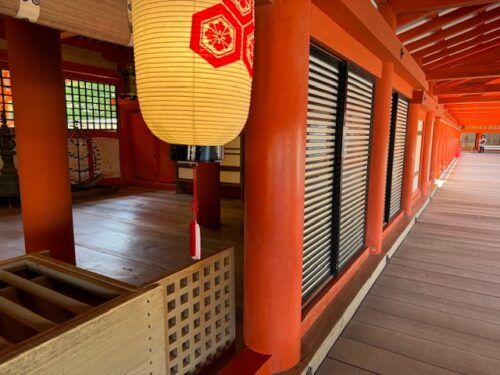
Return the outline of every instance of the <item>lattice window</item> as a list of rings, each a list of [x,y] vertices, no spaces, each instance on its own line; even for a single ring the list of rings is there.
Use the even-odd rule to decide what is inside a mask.
[[[116,95],[116,86],[112,84],[94,82],[70,79],[66,79],[65,84],[67,115],[68,129],[102,130],[109,131],[116,131],[118,126],[117,116]]]
[[[2,93],[0,96],[0,102],[3,109],[5,109],[6,118],[7,122],[7,126],[14,127],[14,117],[13,106],[11,85],[10,72],[4,69],[1,69],[1,77],[0,86]]]
[[[168,374],[172,375],[181,374],[195,374],[201,371],[203,367],[214,359],[235,341],[234,277],[234,261],[232,248],[203,260],[186,269],[159,281],[166,289],[167,314],[166,319],[167,328],[166,351]]]

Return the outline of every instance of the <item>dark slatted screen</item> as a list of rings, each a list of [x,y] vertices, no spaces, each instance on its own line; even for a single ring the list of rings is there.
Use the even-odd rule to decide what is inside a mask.
[[[402,190],[405,152],[406,148],[406,136],[408,109],[408,101],[404,99],[396,93],[393,96],[393,103],[391,121],[391,127],[389,147],[386,191],[385,214],[384,221],[389,222],[401,211]]]
[[[353,71],[348,72],[345,114],[343,133],[341,173],[339,242],[337,270],[341,270],[365,245],[365,232],[369,159],[374,87],[373,82]]]
[[[332,276],[333,268],[333,258],[332,245],[334,241],[332,229],[334,182],[334,173],[337,109],[339,80],[339,61],[332,56],[313,47],[310,54],[308,112],[306,154],[305,209],[304,241],[303,256],[303,279],[302,292],[303,296],[307,295],[326,279]]]

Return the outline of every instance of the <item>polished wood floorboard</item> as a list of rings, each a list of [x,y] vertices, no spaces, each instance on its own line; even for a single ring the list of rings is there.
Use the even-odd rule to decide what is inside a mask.
[[[193,264],[189,254],[189,224],[191,220],[191,196],[172,192],[142,189],[127,187],[114,194],[74,199],[73,210],[77,265],[82,268],[135,285],[142,285]],[[202,236],[202,257],[207,257],[230,246],[235,248],[236,268],[237,320],[241,322],[242,300],[243,203],[234,199],[223,199],[221,205],[221,218],[222,224],[220,228],[201,228]],[[0,260],[24,254],[24,245],[22,221],[19,209],[0,208]]]
[[[403,243],[364,300],[353,318],[328,354],[317,374],[474,374],[500,374],[500,154],[465,154]]]

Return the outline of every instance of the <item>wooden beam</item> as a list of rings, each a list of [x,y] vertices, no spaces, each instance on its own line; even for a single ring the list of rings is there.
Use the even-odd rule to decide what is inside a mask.
[[[366,46],[369,50],[380,58],[386,61],[394,62],[395,66],[395,71],[415,87],[427,90],[428,86],[425,76],[420,66],[410,54],[404,49],[402,44],[388,24],[377,9],[370,5],[368,1],[336,0],[316,0],[315,4],[318,8]]]
[[[494,64],[498,62],[500,62],[500,54],[499,54],[497,49],[492,49],[494,50],[484,52],[479,55],[474,57],[474,59],[467,59],[463,61],[460,61],[457,65],[463,66],[480,65],[487,65]]]
[[[463,85],[456,86],[446,87],[448,86],[440,87],[435,87],[433,94],[436,95],[442,95],[465,94],[477,94],[491,92],[500,92],[500,84],[461,84]]]
[[[67,0],[40,1],[40,14],[36,23],[52,28],[122,45],[128,45],[131,40],[131,33],[130,33],[126,0],[90,0],[73,2],[69,7]],[[12,17],[16,17],[21,3],[19,0],[2,0],[0,3],[0,14]]]
[[[423,67],[426,72],[437,68],[442,66],[449,65],[458,61],[465,59],[482,52],[494,49],[500,44],[500,39],[496,39],[490,42],[484,42],[488,39],[488,35],[482,38],[478,38],[478,45],[475,47],[466,49],[465,50],[463,46],[461,47],[452,48],[448,51],[444,51],[438,54],[441,58],[437,61],[431,62],[432,56],[427,59],[428,63],[425,65]],[[475,43],[471,41],[470,45],[474,45]],[[500,35],[500,31],[495,34]],[[483,42],[479,42],[481,39]]]
[[[415,21],[419,19],[431,16],[436,13],[433,11],[429,12],[421,12],[408,14],[400,15],[397,16],[397,24],[398,28],[405,25]]]
[[[458,79],[486,78],[491,77],[500,77],[500,64],[493,65],[477,65],[464,67],[460,67],[437,69],[427,72],[427,79],[430,81],[438,81]]]
[[[500,20],[497,20],[488,24],[482,25],[475,28],[469,31],[439,42],[431,46],[422,49],[412,54],[416,59],[431,55],[440,51],[449,46],[455,45],[476,37],[480,36],[493,30],[497,30],[500,26]]]
[[[475,6],[460,8],[455,10],[443,16],[439,17],[439,16],[419,26],[413,28],[409,30],[398,35],[399,39],[404,42],[420,35],[424,34],[428,32],[432,32],[449,23],[484,8],[484,5]]]
[[[448,37],[451,37],[469,28],[477,26],[485,22],[493,19],[500,16],[500,8],[497,8],[489,12],[481,14],[468,20],[455,25],[443,30],[437,32],[427,37],[423,38],[411,43],[407,44],[406,47],[410,52],[415,50],[426,46],[432,43],[438,42]]]
[[[434,11],[441,10],[447,8],[470,6],[476,5],[487,4],[492,2],[492,0],[424,0],[393,0],[391,2],[397,14],[402,14],[418,12],[430,11]]]
[[[439,98],[438,102],[441,104],[462,103],[470,103],[493,102],[500,102],[500,95],[485,96],[479,95],[472,95],[470,96],[463,96],[450,98],[450,97],[443,98]]]

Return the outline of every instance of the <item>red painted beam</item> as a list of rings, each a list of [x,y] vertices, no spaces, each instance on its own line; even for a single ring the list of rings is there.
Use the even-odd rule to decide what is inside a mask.
[[[439,52],[423,58],[422,63],[425,69],[432,69],[432,66],[437,66],[446,64],[453,61],[463,59],[466,53],[472,54],[472,52],[468,52],[475,50],[480,52],[484,50],[489,46],[493,47],[500,43],[498,39],[500,36],[500,30],[488,34],[480,36],[455,45],[450,44],[451,47],[445,48]]]
[[[399,39],[404,42],[420,35],[437,30],[441,27],[458,19],[480,10],[484,8],[484,5],[478,5],[480,6],[475,6],[460,8],[449,13],[441,17],[437,17],[419,26],[413,28],[409,30],[398,35]]]
[[[422,49],[412,54],[416,59],[421,58],[437,53],[446,48],[463,42],[500,28],[500,20],[498,20],[493,22],[483,25],[477,27],[469,31],[439,42],[431,46]]]
[[[434,11],[441,10],[447,8],[460,7],[476,5],[487,4],[492,2],[492,0],[423,0],[392,0],[391,3],[394,9],[397,14],[413,13],[415,12]]]
[[[437,81],[459,79],[485,78],[492,77],[500,77],[500,64],[496,64],[494,65],[478,65],[463,67],[446,68],[438,69],[433,70],[427,73],[427,79],[430,81]]]
[[[386,61],[395,63],[395,71],[415,87],[427,90],[428,84],[421,68],[415,60],[404,48],[401,42],[394,33],[393,29],[389,25],[384,19],[379,11],[372,6],[366,1],[338,0],[316,0],[315,5],[322,11],[336,22],[348,32],[364,44],[374,53],[382,59]]]
[[[477,84],[472,83],[468,84],[463,84],[456,86],[451,86],[435,87],[433,94],[436,95],[443,95],[466,94],[477,94],[491,92],[500,92],[500,84]],[[499,51],[494,51],[497,53]]]
[[[451,98],[447,97],[448,98],[439,98],[439,103],[441,104],[458,103],[470,103],[493,102],[500,102],[500,95],[485,96],[479,95],[474,95],[472,96],[463,96]]]
[[[443,57],[442,59],[428,64],[423,67],[426,72],[434,69],[452,64],[471,57],[472,56],[492,50],[496,50],[500,43],[500,38],[493,41],[480,44],[478,46],[464,50],[461,52],[450,54],[445,51],[440,55]],[[456,47],[461,50],[464,48]],[[485,37],[483,40],[487,38]]]
[[[438,42],[448,37],[451,37],[456,34],[469,28],[477,26],[484,23],[484,22],[492,20],[499,16],[500,16],[500,9],[498,8],[488,12],[482,14],[453,26],[435,33],[427,37],[423,38],[411,43],[407,44],[406,47],[410,52],[428,45],[435,42]]]

